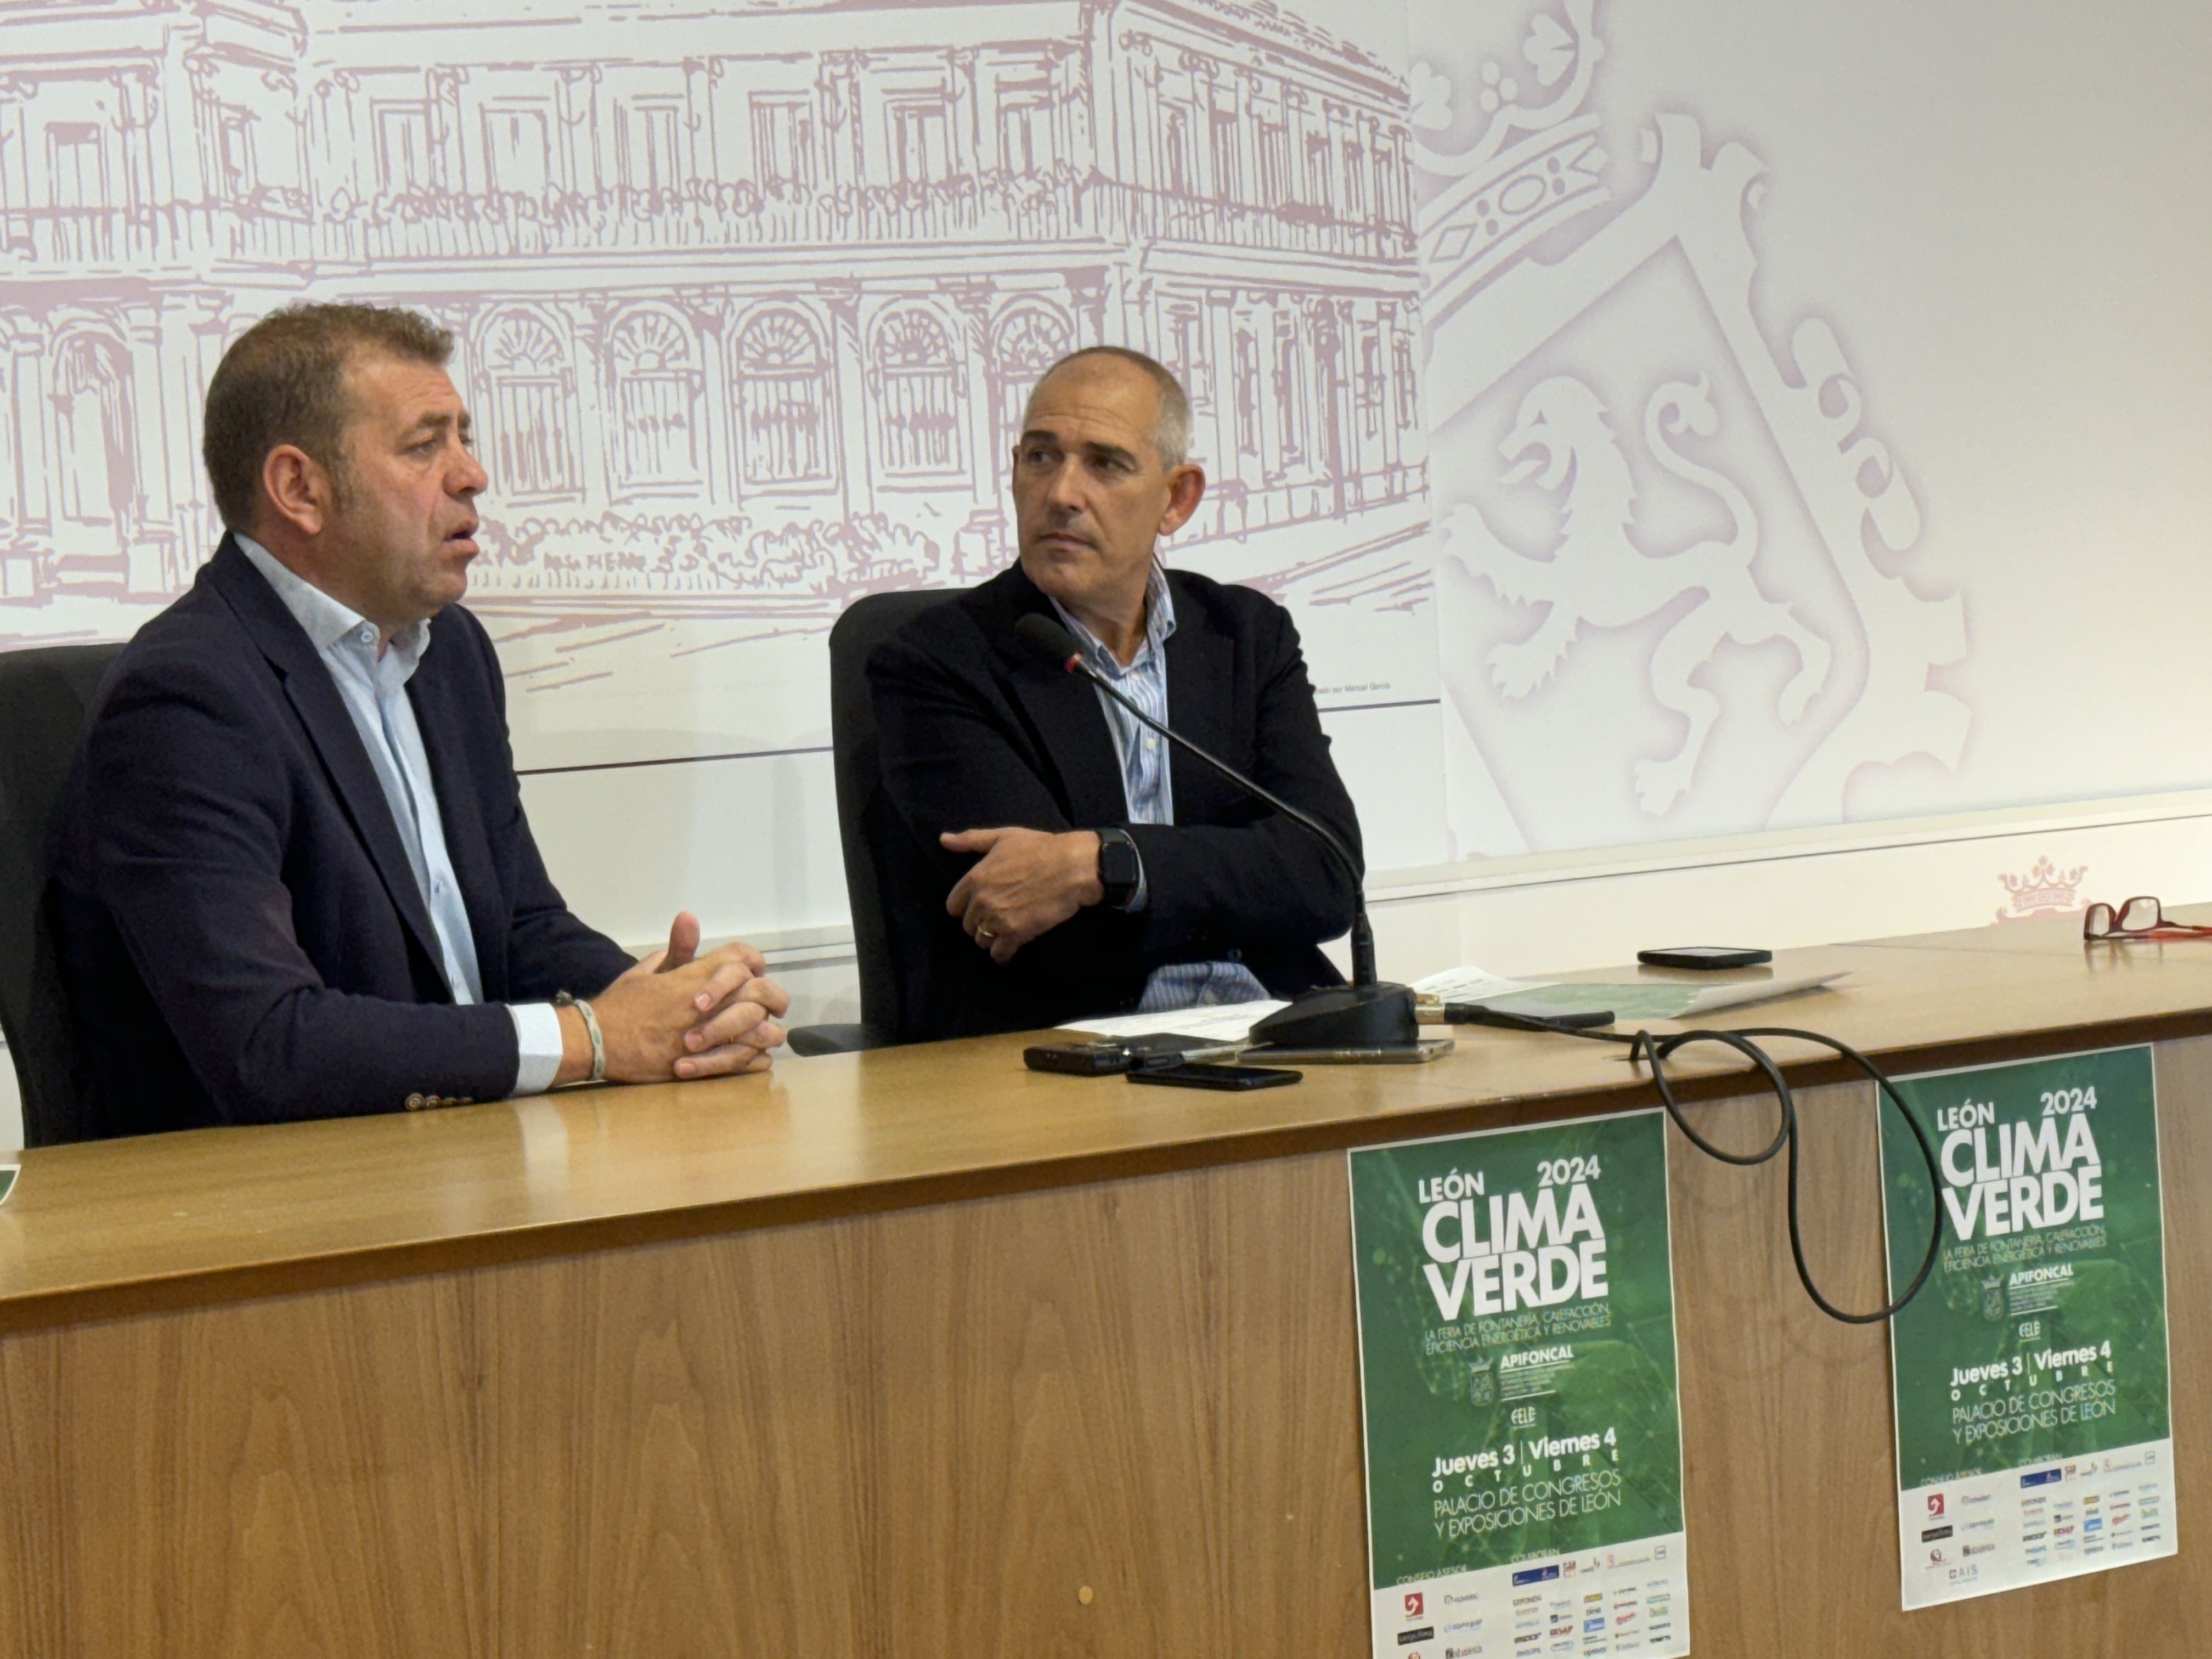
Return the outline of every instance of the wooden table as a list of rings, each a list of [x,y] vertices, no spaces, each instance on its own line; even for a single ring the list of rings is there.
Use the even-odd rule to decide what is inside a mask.
[[[769,1079],[564,1095],[433,1114],[185,1134],[31,1152],[0,1221],[0,1655],[62,1656],[552,1656],[1358,1655],[1366,1651],[1365,1547],[1345,1148],[1650,1103],[1649,1085],[1599,1046],[1463,1027],[1458,1052],[1431,1067],[1310,1068],[1302,1086],[1243,1097],[1028,1073],[1012,1037],[783,1063]],[[1779,1165],[1747,1172],[1671,1152],[1693,1638],[1699,1656],[2059,1656],[2191,1654],[2212,1621],[2212,1574],[2200,1549],[2212,1356],[2212,944],[2083,947],[2071,921],[1785,953],[1777,973],[1849,967],[1850,981],[1724,1023],[1812,1025],[1912,1070],[2144,1041],[2158,1043],[2181,1557],[1917,1614],[1899,1613],[1885,1338],[1819,1316],[1789,1265]],[[1861,1306],[1881,1295],[1871,1094],[1827,1063],[1803,1062],[1807,1236],[1823,1286]],[[1760,1144],[1772,1121],[1738,1070],[1705,1063],[1685,1088],[1728,1145]]]

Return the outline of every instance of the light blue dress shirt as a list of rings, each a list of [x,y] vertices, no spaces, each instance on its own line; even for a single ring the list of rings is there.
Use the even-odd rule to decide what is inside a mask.
[[[1176,627],[1172,597],[1161,566],[1155,561],[1147,580],[1146,637],[1132,661],[1125,665],[1055,599],[1054,606],[1094,668],[1154,720],[1169,723],[1166,643]],[[1102,691],[1094,688],[1111,732],[1121,770],[1129,823],[1171,825],[1175,821],[1169,743]],[[1241,963],[1224,961],[1166,964],[1152,971],[1137,1006],[1140,1012],[1158,1012],[1266,999],[1267,992],[1249,969]],[[1149,893],[1140,860],[1139,885],[1127,908],[1140,912],[1147,907]]]
[[[376,626],[284,566],[257,542],[239,534],[238,544],[304,630],[330,673],[380,781],[432,924],[453,1002],[465,1006],[483,1000],[480,969],[459,884],[446,842],[436,793],[416,716],[404,690],[428,646],[431,624],[426,620],[398,632],[380,653]],[[520,1060],[513,1095],[538,1094],[550,1087],[562,1057],[562,1030],[552,1004],[508,1005],[518,1037]]]

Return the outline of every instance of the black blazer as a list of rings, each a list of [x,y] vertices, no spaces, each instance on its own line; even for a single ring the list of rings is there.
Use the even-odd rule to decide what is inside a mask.
[[[186,595],[137,634],[102,684],[60,817],[47,915],[101,1133],[125,1134],[226,1122],[343,1115],[400,1109],[410,1094],[496,1099],[513,1087],[519,1053],[507,1002],[597,994],[632,963],[629,955],[569,914],[547,876],[525,818],[505,728],[503,679],[488,635],[462,607],[444,610],[409,686],[480,963],[484,1004],[454,1006],[392,813],[327,667],[281,599],[228,537]]]
[[[1316,838],[1176,749],[1171,756],[1174,825],[1130,825],[1120,764],[1096,689],[1034,656],[1013,637],[1020,617],[1054,609],[1018,566],[920,615],[873,652],[867,664],[886,787],[906,834],[903,846],[885,850],[884,903],[902,973],[907,1039],[1041,1028],[1082,1015],[1133,1006],[1153,969],[1176,962],[1242,959],[1271,992],[1285,996],[1341,978],[1316,946],[1350,928],[1354,885]],[[1177,626],[1166,644],[1170,724],[1359,847],[1356,812],[1332,763],[1291,617],[1261,593],[1170,571]],[[939,848],[940,831],[1011,825],[1055,831],[1126,825],[1140,851],[1149,897],[1137,915],[1090,906],[998,967],[943,910],[946,894],[974,860]]]

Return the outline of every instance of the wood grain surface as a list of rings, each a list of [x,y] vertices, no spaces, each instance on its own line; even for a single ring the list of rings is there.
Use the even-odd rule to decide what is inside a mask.
[[[0,1651],[42,1656],[986,1656],[1364,1653],[1365,1550],[1344,1162],[1323,1152],[500,1266],[20,1335],[0,1341],[0,1484],[9,1522],[0,1571]],[[1778,1167],[1746,1172],[1705,1160],[1670,1137],[1694,1646],[1698,1655],[1966,1659],[2186,1654],[2212,1612],[2203,1553],[1910,1615],[1899,1612],[1884,1336],[1820,1317],[1789,1268]],[[2181,1537],[2205,1478],[2212,1173],[2212,1039],[2160,1050]],[[1859,1306],[1881,1295],[1873,1121],[1867,1090],[1838,1086],[1803,1097],[1808,1238],[1823,1287]],[[1771,1104],[1741,1099],[1701,1108],[1711,1133],[1734,1146],[1762,1139]]]
[[[1343,1146],[1649,1099],[1604,1054],[1498,1033],[1442,1067],[1310,1075],[1307,1088],[1218,1099],[1019,1073],[1007,1042],[854,1058],[755,1090],[605,1091],[470,1112],[79,1149],[0,1228],[24,1317],[0,1339],[0,1654],[43,1659],[295,1656],[896,1656],[1358,1655],[1366,1651],[1365,1545]],[[2212,1354],[2212,1037],[2175,1036],[2159,1047],[2181,1557],[1905,1616],[1899,1590],[1885,1337],[1820,1317],[1790,1269],[1780,1170],[1722,1167],[1669,1133],[1695,1652],[1705,1656],[2020,1659],[2194,1654],[2212,1619],[2212,1570],[2190,1545],[2207,1471]],[[2019,948],[1910,942],[1848,948],[1862,984],[1783,1014],[1906,1057],[2082,1047],[2140,1026],[2189,1030],[2212,994],[2212,955],[2109,967],[2017,931]],[[1856,1306],[1881,1293],[1871,1091],[1854,1085],[1802,1093],[1808,1244],[1823,1288]],[[155,1283],[176,1299],[150,1312],[39,1295],[63,1237],[106,1253],[74,1281],[110,1297]],[[1763,1141],[1774,1109],[1717,1075],[1693,1110],[1726,1145]],[[317,1261],[322,1282],[279,1293],[239,1294],[239,1262]],[[500,1253],[507,1232],[574,1241],[586,1222],[608,1229],[588,1248]],[[427,1236],[460,1255],[420,1272],[396,1246]],[[718,1224],[662,1237],[654,1218],[695,1212]],[[74,1192],[114,1236],[60,1205]]]
[[[1649,1086],[1613,1047],[1460,1026],[1457,1052],[1425,1067],[1308,1067],[1302,1085],[1245,1096],[1150,1089],[1024,1070],[1018,1036],[781,1062],[771,1075],[711,1083],[594,1090],[430,1113],[192,1133],[27,1152],[17,1190],[0,1212],[0,1331],[520,1258],[1361,1144],[1648,1101]],[[1811,1026],[1908,1064],[1929,1065],[2159,1035],[2212,1031],[2212,943],[2082,947],[2077,922],[2065,921],[1780,953],[1776,975],[1848,969],[1839,986],[1740,1011],[1717,1024]],[[1737,1087],[1741,1062],[1717,1049],[1680,1063],[1693,1092]],[[1809,1081],[1841,1075],[1817,1051],[1782,1045]],[[1679,978],[1633,969],[1579,977]]]

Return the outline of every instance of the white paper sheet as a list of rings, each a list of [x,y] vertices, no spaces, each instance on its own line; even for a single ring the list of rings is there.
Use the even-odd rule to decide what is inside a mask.
[[[1466,965],[1440,971],[1413,982],[1410,988],[1419,1000],[1443,1002],[1477,1002],[1519,993],[1547,988],[1551,982],[1522,981],[1500,977],[1476,966]]]
[[[1155,1013],[1140,1013],[1083,1018],[1060,1026],[1059,1030],[1091,1033],[1109,1038],[1170,1034],[1234,1042],[1244,1039],[1255,1022],[1288,1005],[1284,1001],[1266,1000]]]

